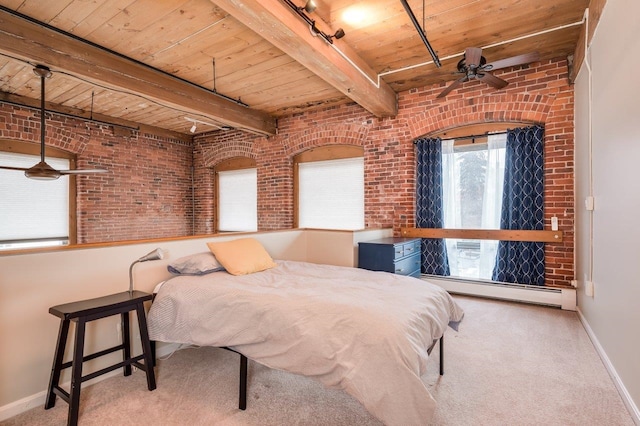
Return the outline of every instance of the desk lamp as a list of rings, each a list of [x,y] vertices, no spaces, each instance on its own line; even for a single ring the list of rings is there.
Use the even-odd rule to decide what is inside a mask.
[[[158,248],[134,261],[131,265],[129,269],[130,285],[129,289],[129,293],[132,294],[133,292],[133,268],[135,264],[142,262],[150,261],[155,260],[159,260],[163,258],[163,253],[161,249]]]

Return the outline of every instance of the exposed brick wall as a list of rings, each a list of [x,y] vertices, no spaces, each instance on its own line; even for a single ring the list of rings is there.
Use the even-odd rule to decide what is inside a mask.
[[[77,168],[106,168],[110,172],[106,174],[77,176],[76,181],[78,243],[100,242],[191,235],[192,229],[191,174],[192,146],[182,142],[134,132],[128,137],[114,135],[112,127],[63,116],[47,114],[46,131],[46,144],[77,154]],[[39,112],[0,103],[0,138],[40,143],[40,125]]]
[[[565,237],[562,244],[548,244],[546,251],[546,285],[567,285],[573,277],[573,231],[574,227],[573,194],[573,88],[568,84],[566,60],[549,60],[532,67],[494,73],[511,83],[503,90],[497,91],[480,82],[468,82],[442,100],[434,98],[446,85],[438,85],[410,90],[399,94],[399,114],[393,118],[378,119],[353,103],[299,114],[278,119],[278,135],[268,138],[253,136],[236,132],[217,132],[195,138],[194,168],[211,167],[225,159],[241,155],[256,159],[258,171],[258,225],[260,230],[289,228],[293,222],[293,180],[292,159],[294,155],[309,148],[331,144],[351,144],[363,146],[365,151],[365,227],[393,227],[397,231],[400,227],[415,226],[415,162],[413,138],[468,124],[519,121],[545,124],[545,213],[548,225],[550,216],[557,215]],[[207,207],[196,207],[197,212],[212,216],[216,212],[212,178],[196,183],[198,206],[203,203]]]
[[[413,138],[468,124],[508,121],[538,122],[545,124],[545,214],[547,219],[556,214],[565,236],[564,243],[546,245],[547,285],[567,285],[573,276],[574,183],[573,142],[573,88],[568,85],[566,60],[543,61],[534,67],[495,73],[511,83],[503,90],[497,91],[480,82],[468,82],[442,100],[434,98],[446,85],[439,85],[410,90],[399,94],[399,112],[397,117],[378,119],[353,103],[297,114],[279,119],[279,134],[268,138],[235,131],[215,132],[195,137],[193,147],[178,141],[134,132],[131,137],[115,136],[111,127],[55,115],[47,119],[47,143],[78,155],[78,167],[105,167],[111,171],[106,175],[78,177],[78,225],[79,243],[212,233],[215,225],[215,191],[212,167],[222,160],[239,156],[255,158],[258,170],[258,225],[261,230],[289,228],[293,225],[293,156],[309,148],[331,144],[352,144],[365,147],[365,227],[392,227],[397,229],[415,224],[415,163]],[[39,142],[39,121],[37,111],[0,104],[0,138]],[[192,228],[191,169],[194,165],[195,223]]]

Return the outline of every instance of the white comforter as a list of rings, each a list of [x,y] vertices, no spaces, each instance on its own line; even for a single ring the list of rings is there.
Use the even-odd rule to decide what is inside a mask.
[[[225,272],[217,272],[202,276],[178,276],[168,281],[161,287],[149,312],[148,321],[150,336],[152,340],[208,346],[232,347],[249,358],[267,366],[311,377],[330,387],[343,389],[357,399],[373,414],[388,425],[419,425],[428,423],[435,409],[435,402],[419,377],[425,373],[428,347],[444,333],[448,324],[456,325],[463,317],[462,310],[443,289],[415,278],[358,269],[279,260],[278,266],[269,270],[244,276],[233,276]]]

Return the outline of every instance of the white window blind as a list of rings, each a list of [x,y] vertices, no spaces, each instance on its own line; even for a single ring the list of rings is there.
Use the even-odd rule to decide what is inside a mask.
[[[298,204],[299,214],[298,221],[299,227],[304,228],[355,230],[364,228],[364,157],[357,157],[344,159],[299,163],[298,174]]]
[[[69,235],[69,179],[64,177],[54,181],[40,181],[27,178],[21,171],[0,170],[0,195],[2,199],[0,206],[0,248],[14,248],[25,247],[27,244],[20,244],[19,240],[31,240],[61,238],[63,241],[51,242],[30,242],[28,246],[39,246],[66,243]],[[28,168],[41,161],[39,156],[6,152],[0,151],[0,164],[5,166],[22,167]],[[58,158],[47,158],[47,163],[56,169],[69,169],[69,160]]]
[[[218,198],[219,231],[257,231],[257,168],[236,170],[218,172]]]

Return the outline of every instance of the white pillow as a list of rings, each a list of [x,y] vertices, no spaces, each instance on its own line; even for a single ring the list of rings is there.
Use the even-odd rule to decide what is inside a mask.
[[[170,273],[180,275],[203,275],[214,272],[224,270],[224,268],[210,251],[207,251],[182,257],[170,263],[167,268]]]

